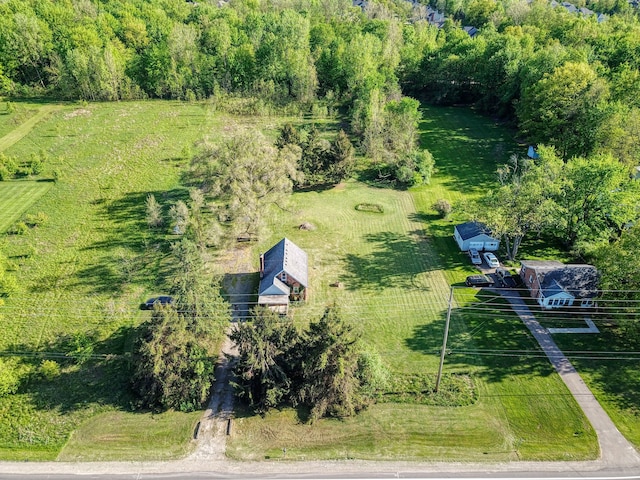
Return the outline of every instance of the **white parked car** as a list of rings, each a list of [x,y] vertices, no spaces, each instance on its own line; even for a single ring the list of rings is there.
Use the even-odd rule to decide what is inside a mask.
[[[479,253],[477,249],[473,248],[470,248],[468,252],[469,255],[471,259],[472,264],[477,265],[478,265],[482,264],[482,260]]]
[[[500,266],[500,264],[497,258],[494,254],[490,252],[487,252],[483,254],[483,256],[488,266],[492,268],[496,268]]]

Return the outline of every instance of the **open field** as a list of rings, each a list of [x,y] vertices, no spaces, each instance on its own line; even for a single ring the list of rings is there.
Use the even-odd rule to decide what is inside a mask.
[[[22,352],[23,363],[33,373],[15,396],[0,398],[0,458],[17,460],[56,459],[71,432],[94,415],[115,410],[127,412],[131,407],[128,386],[129,357],[136,328],[147,316],[137,308],[145,298],[166,288],[166,275],[163,260],[168,250],[166,234],[149,232],[144,222],[144,202],[148,193],[154,193],[166,210],[171,202],[186,195],[180,176],[187,161],[181,152],[215,129],[221,131],[221,116],[212,115],[207,106],[174,102],[135,102],[107,104],[68,105],[54,112],[35,125],[28,135],[8,148],[4,153],[21,158],[44,149],[50,159],[45,166],[44,177],[59,172],[56,184],[24,182],[51,187],[48,192],[27,209],[27,213],[45,212],[49,219],[43,225],[24,234],[8,237],[4,251],[17,266],[15,275],[22,289],[0,308],[3,325],[0,348],[4,352]],[[158,451],[167,451],[165,444],[183,445],[190,440],[192,432],[179,429],[169,431],[162,425],[162,441],[157,443]],[[50,379],[40,378],[37,372],[42,359],[55,360],[61,366],[57,377]],[[67,352],[86,348],[94,355],[80,364],[65,356]],[[127,415],[134,415],[150,428],[147,438],[156,439],[151,414],[121,414],[125,425]],[[65,448],[65,458],[72,458],[74,443]],[[132,448],[138,444],[139,437],[130,439]],[[23,182],[11,182],[1,186],[23,185]],[[234,119],[226,121],[227,128],[233,128]],[[153,451],[155,444],[149,441],[148,448]]]
[[[27,212],[44,212],[50,220],[27,234],[8,237],[5,251],[19,267],[16,273],[23,290],[0,308],[5,334],[0,340],[0,350],[24,352],[25,363],[36,373],[43,358],[55,359],[61,366],[58,376],[48,380],[33,374],[15,396],[0,398],[0,459],[45,459],[174,458],[188,451],[194,418],[133,413],[127,387],[130,352],[137,327],[147,316],[136,307],[148,296],[166,291],[167,232],[149,232],[144,222],[144,199],[152,192],[164,207],[187,195],[181,176],[194,143],[209,133],[218,139],[238,127],[258,128],[272,138],[282,118],[237,118],[214,113],[207,105],[172,102],[135,102],[62,107],[40,122],[5,153],[19,157],[44,149],[52,160],[45,165],[45,175],[57,170],[60,179]],[[436,372],[450,284],[460,284],[473,268],[451,239],[454,222],[465,219],[458,209],[451,221],[438,219],[430,205],[442,197],[458,205],[490,188],[496,163],[506,160],[513,148],[508,131],[466,110],[427,108],[421,140],[434,154],[439,168],[430,186],[412,191],[398,191],[348,182],[332,189],[296,193],[287,211],[273,211],[271,235],[253,247],[256,255],[286,234],[310,255],[311,296],[307,304],[294,310],[294,321],[304,323],[320,315],[326,305],[335,302],[362,333],[364,341],[380,354],[395,376]],[[548,362],[535,356],[536,345],[516,316],[489,306],[480,313],[467,307],[486,301],[465,288],[456,292],[445,373],[471,375],[479,400],[471,406],[456,407],[379,403],[356,418],[342,421],[322,420],[311,426],[300,422],[294,410],[277,411],[261,419],[239,411],[227,452],[234,458],[278,458],[286,446],[288,458],[403,458],[444,460],[585,459],[598,454],[594,433]],[[64,353],[89,344],[94,355],[83,363],[75,362]],[[523,350],[520,356],[490,355],[503,350]],[[355,209],[360,204],[378,205],[380,212]],[[297,226],[310,221],[317,229],[303,232]],[[135,448],[143,440],[146,449]]]
[[[12,181],[10,182],[0,182],[0,234],[6,232],[22,215],[26,211],[44,195],[48,191],[52,184],[51,182],[23,181]]]

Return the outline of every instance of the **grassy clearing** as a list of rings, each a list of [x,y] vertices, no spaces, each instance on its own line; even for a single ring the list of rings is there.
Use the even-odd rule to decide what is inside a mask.
[[[190,452],[195,444],[192,441],[196,425],[201,416],[201,411],[187,414],[178,412],[168,412],[160,414],[143,413],[135,414],[120,412],[107,412],[93,417],[82,424],[71,436],[68,443],[57,457],[57,461],[134,461],[143,458],[149,460],[169,460],[184,457]]]
[[[0,153],[21,140],[33,129],[36,124],[44,119],[51,113],[62,108],[62,105],[45,104],[38,107],[36,111],[21,105],[14,113],[5,115],[7,119],[0,123],[5,129],[9,124],[8,120],[15,124],[10,130],[0,138]],[[1,133],[4,128],[0,128]]]
[[[0,139],[31,118],[38,113],[39,109],[43,106],[43,103],[35,101],[19,101],[9,102],[3,99],[0,99]],[[11,105],[10,110],[7,110],[7,105]]]
[[[183,151],[214,130],[226,134],[221,122],[231,131],[239,122],[214,115],[207,105],[172,102],[124,102],[109,104],[69,105],[55,111],[34,126],[27,135],[4,152],[20,158],[43,149],[51,160],[45,165],[44,176],[58,170],[59,179],[26,213],[44,212],[49,219],[45,224],[22,235],[9,237],[4,251],[17,265],[15,275],[22,289],[0,308],[3,324],[0,348],[3,352],[23,352],[23,362],[34,373],[44,357],[56,360],[61,366],[60,375],[49,382],[33,375],[23,382],[17,395],[0,399],[0,457],[18,460],[55,459],[73,430],[97,413],[129,411],[131,399],[128,393],[129,356],[137,327],[147,316],[137,307],[149,294],[166,290],[166,268],[164,260],[169,249],[165,232],[149,232],[144,222],[144,200],[149,193],[154,193],[166,210],[171,202],[187,195],[180,176],[187,161]],[[165,426],[160,426],[160,436],[154,435],[154,423],[148,421],[149,449],[141,452],[141,459],[156,447],[167,452],[166,441],[177,441],[175,434],[167,435]],[[80,365],[66,356],[78,339],[89,344],[97,357]],[[65,455],[72,457],[76,443],[65,448]],[[134,436],[129,439],[133,452],[140,439]],[[116,419],[136,414],[121,413]]]
[[[26,211],[40,199],[49,189],[52,185],[52,182],[25,181],[11,181],[9,182],[0,182],[0,233],[6,232],[22,215]]]
[[[460,204],[468,198],[481,193],[491,180],[497,151],[507,155],[508,133],[483,119],[454,109],[429,109],[423,135],[424,144],[434,152],[443,174],[426,188],[407,193],[349,182],[329,190],[295,194],[289,213],[276,212],[271,224],[279,226],[276,233],[256,249],[262,251],[285,235],[309,252],[311,296],[306,306],[294,310],[294,320],[303,323],[320,316],[326,304],[340,304],[344,315],[360,329],[366,343],[379,352],[396,377],[419,372],[436,373],[450,283],[460,282],[473,270],[467,257],[458,251],[452,239],[453,221],[437,219],[430,207],[440,197]],[[479,393],[479,400],[471,406],[453,408],[381,403],[352,420],[321,420],[310,427],[302,423],[296,411],[287,410],[262,417],[241,416],[228,445],[228,454],[236,458],[266,459],[283,457],[282,447],[287,449],[287,458],[380,458],[506,460],[519,458],[533,460],[595,458],[598,446],[592,429],[546,358],[485,357],[479,353],[482,349],[538,348],[517,316],[500,311],[484,312],[486,318],[460,311],[452,317],[451,336],[452,354],[447,357],[446,373],[471,374]],[[475,155],[466,168],[456,168],[450,173],[446,162],[455,163],[452,152],[462,156],[466,150]],[[357,211],[357,205],[377,204],[381,213]],[[483,301],[475,298],[457,299],[461,307]],[[430,137],[446,138],[437,149],[429,144]],[[305,221],[315,226],[316,230],[298,230]],[[484,165],[488,172],[482,172],[474,162]],[[447,128],[459,133],[447,137]],[[339,281],[343,288],[331,287]],[[449,155],[443,162],[438,155]]]
[[[311,425],[301,422],[295,410],[273,411],[263,417],[239,417],[234,422],[233,435],[228,443],[227,455],[234,458],[246,460],[285,459],[283,448],[286,448],[286,460],[318,459],[423,460],[427,458],[437,461],[507,461],[516,459],[502,421],[496,418],[492,408],[479,404],[472,407],[453,408],[395,404],[376,404],[356,417],[344,420],[322,420]]]

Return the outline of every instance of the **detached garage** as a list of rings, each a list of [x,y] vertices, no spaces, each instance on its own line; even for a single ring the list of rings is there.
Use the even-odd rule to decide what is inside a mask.
[[[499,240],[491,236],[491,232],[484,224],[477,222],[468,222],[454,226],[454,237],[461,251],[467,251],[471,248],[475,248],[479,251],[496,251],[499,247]]]

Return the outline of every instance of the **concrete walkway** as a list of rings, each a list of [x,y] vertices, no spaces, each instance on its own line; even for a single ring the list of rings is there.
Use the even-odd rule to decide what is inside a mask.
[[[600,333],[599,330],[593,321],[589,317],[585,317],[584,320],[587,325],[587,328],[574,328],[576,327],[568,328],[548,328],[549,333],[554,334],[590,334],[596,334]]]
[[[574,397],[593,427],[598,437],[601,455],[601,460],[606,466],[635,467],[640,471],[640,455],[618,430],[573,366],[554,341],[549,331],[541,326],[517,292],[513,291],[499,291],[510,303],[513,309],[531,332]]]

